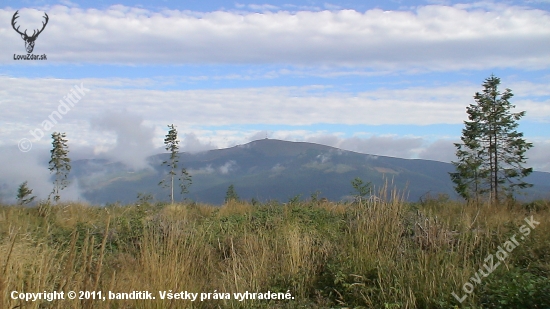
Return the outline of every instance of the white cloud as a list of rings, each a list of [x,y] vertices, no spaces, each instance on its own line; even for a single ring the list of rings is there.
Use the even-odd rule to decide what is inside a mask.
[[[388,156],[402,158],[415,158],[439,161],[444,162],[450,162],[456,160],[456,149],[453,143],[459,143],[461,140],[445,139],[440,139],[432,140],[425,137],[410,137],[383,135],[373,135],[366,137],[353,137],[349,138],[341,137],[333,134],[313,133],[312,131],[309,137],[302,139],[306,141],[330,146],[342,149],[356,152],[381,156]],[[539,171],[550,172],[550,163],[548,159],[548,153],[550,153],[550,140],[540,138],[533,141],[534,147],[529,150],[526,154],[528,158],[526,166],[530,166]]]
[[[91,128],[100,132],[107,132],[114,133],[115,141],[111,148],[100,154],[114,161],[122,162],[132,168],[137,170],[149,167],[146,158],[154,153],[153,137],[154,135],[154,128],[146,125],[141,117],[125,110],[126,111],[115,112],[111,111],[107,114],[91,120]]]
[[[316,143],[327,145],[346,150],[362,153],[377,155],[406,158],[413,158],[417,157],[423,146],[424,142],[423,138],[419,137],[377,136],[379,135],[374,135],[367,137],[360,137],[356,136],[348,138],[339,137],[331,134],[321,134],[307,138],[306,141]]]
[[[0,201],[12,203],[16,201],[17,189],[19,185],[25,181],[28,181],[28,187],[33,190],[32,195],[36,196],[37,200],[45,200],[52,191],[53,187],[53,182],[50,171],[48,169],[48,163],[50,159],[48,149],[38,147],[26,153],[21,153],[16,146],[0,146],[0,176]],[[61,201],[86,201],[81,195],[80,187],[77,182],[71,182],[67,187],[60,192]],[[74,158],[71,150],[69,157]]]
[[[196,169],[189,169],[188,172],[192,175],[207,174],[211,174],[215,172],[215,171],[210,164],[202,168]]]
[[[237,168],[237,165],[235,161],[234,160],[230,160],[218,168],[220,174],[225,175],[234,170]]]
[[[357,135],[350,138],[343,133],[311,131],[307,126],[317,124],[370,125],[396,125],[461,124],[466,116],[465,107],[473,102],[472,95],[481,89],[479,85],[459,83],[431,87],[412,87],[397,89],[376,89],[357,93],[337,92],[328,87],[316,86],[189,90],[153,90],[132,88],[132,79],[86,79],[78,80],[1,77],[0,107],[3,111],[0,115],[0,146],[16,145],[21,138],[33,139],[29,131],[40,127],[42,121],[48,117],[73,85],[81,83],[91,90],[49,131],[45,131],[42,139],[34,142],[32,151],[47,155],[51,131],[66,132],[72,149],[81,149],[80,157],[93,154],[123,161],[137,168],[146,166],[145,157],[161,149],[167,124],[176,123],[182,142],[181,151],[194,152],[227,147],[266,137],[297,141],[310,141],[359,152],[397,157],[434,159],[447,162],[455,158],[451,140],[432,141],[442,137],[436,132],[430,138],[410,136]],[[527,110],[526,120],[550,122],[550,94],[546,84],[519,81],[503,85],[512,88],[515,96],[512,101],[521,110]],[[542,135],[528,155],[537,169],[549,170],[547,152],[538,149],[545,149],[548,136]],[[142,79],[137,82],[147,88],[158,84],[155,79]],[[273,125],[273,131],[253,130],[254,125]],[[295,130],[276,129],[277,125],[306,126]]]
[[[462,124],[466,117],[465,107],[473,102],[472,95],[481,88],[476,85],[458,83],[431,87],[413,87],[397,89],[377,89],[356,93],[338,92],[328,88],[312,86],[190,90],[155,90],[126,88],[126,81],[89,79],[77,80],[14,78],[0,76],[0,82],[3,86],[0,95],[0,107],[3,112],[0,116],[0,144],[16,145],[21,138],[34,139],[29,131],[39,128],[42,122],[59,105],[59,101],[73,85],[82,83],[91,91],[49,131],[43,133],[48,137],[53,131],[66,132],[72,143],[95,148],[97,152],[124,153],[113,148],[118,138],[144,151],[143,158],[148,155],[149,149],[162,146],[166,124],[175,123],[182,138],[182,151],[195,152],[221,147],[235,145],[252,136],[256,139],[268,137],[287,139],[307,138],[311,132],[301,130],[286,133],[279,131],[276,136],[270,132],[239,129],[239,125],[280,125],[303,126],[315,124],[372,125],[401,125]],[[524,120],[550,122],[550,102],[547,98],[548,93],[542,85],[531,83],[523,83],[513,100],[518,109],[528,111]],[[49,140],[45,138],[32,142],[41,145],[49,145]],[[539,97],[525,96],[530,86]],[[99,130],[98,119],[109,117],[99,122],[104,124],[105,129]],[[154,84],[154,81],[141,81],[145,84]],[[90,130],[89,122],[96,125]],[[119,112],[131,109],[131,113]],[[122,133],[129,135],[123,139]],[[226,128],[211,129],[222,126]]]
[[[549,158],[550,148],[550,140],[546,139],[547,140],[541,139],[537,139],[532,142],[534,147],[527,151],[526,154],[528,165],[526,166],[533,166],[535,170],[542,171],[550,172],[550,162]]]
[[[331,155],[329,154],[321,154],[323,155],[319,155],[315,158],[319,160],[319,163],[323,164],[330,161],[331,157]]]
[[[271,171],[275,173],[278,173],[286,169],[286,167],[285,167],[279,163],[276,164],[276,165],[271,168]]]
[[[445,162],[450,162],[456,160],[456,149],[453,143],[459,143],[462,141],[458,140],[443,139],[439,139],[430,143],[420,150],[418,154],[419,158],[438,161]]]
[[[202,142],[193,131],[192,133],[188,133],[184,134],[184,138],[181,142],[181,146],[180,150],[183,152],[195,153],[209,150],[218,148],[210,142]]]
[[[519,68],[547,68],[550,63],[550,43],[547,39],[550,35],[550,14],[544,11],[519,7],[492,4],[483,6],[467,5],[433,5],[421,6],[415,11],[384,11],[374,8],[363,13],[351,10],[325,11],[228,12],[222,11],[203,13],[173,10],[158,12],[118,5],[102,10],[77,8],[57,5],[46,9],[51,21],[36,43],[35,54],[47,53],[49,62],[79,62],[141,64],[154,63],[182,64],[187,63],[279,63],[299,65],[316,65],[361,66],[383,69],[403,69],[410,67],[432,70],[455,70],[467,68],[481,69],[498,67]],[[0,29],[0,37],[8,54],[23,53],[23,41],[5,22]],[[30,16],[39,24],[42,12],[22,8],[20,15]],[[1,9],[0,20],[10,20],[13,13],[11,9]],[[277,9],[269,5],[255,5],[254,9],[271,10]],[[0,61],[11,64],[15,60],[5,57]]]
[[[433,88],[417,88],[394,90],[375,90],[356,94],[333,92],[309,86],[299,87],[271,87],[259,88],[165,91],[99,87],[100,83],[90,80],[82,80],[91,90],[87,95],[57,126],[73,124],[79,119],[87,119],[92,115],[99,115],[108,110],[122,110],[131,104],[133,113],[147,117],[148,121],[164,126],[167,119],[176,120],[189,126],[197,125],[276,124],[304,125],[317,123],[368,124],[405,124],[458,123],[462,121],[464,116],[464,108],[471,100],[472,89],[456,86]],[[9,122],[16,119],[30,126],[38,126],[57,106],[57,102],[63,95],[66,85],[75,82],[67,80],[12,78],[0,77],[0,81],[4,83],[1,105],[11,107],[0,116],[1,120]],[[33,83],[33,88],[22,91],[21,87]],[[6,130],[17,130],[13,126]]]
[[[272,135],[267,131],[263,130],[253,133],[248,139],[248,140],[253,141],[267,138]]]

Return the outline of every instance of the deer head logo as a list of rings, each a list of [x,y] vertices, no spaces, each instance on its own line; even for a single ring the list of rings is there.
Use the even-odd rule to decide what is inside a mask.
[[[49,19],[48,14],[44,13],[45,22],[41,22],[43,23],[42,29],[38,30],[33,30],[33,34],[31,36],[27,35],[27,29],[23,32],[19,31],[19,27],[18,25],[16,29],[16,19],[20,17],[18,15],[17,17],[18,11],[16,11],[13,16],[12,19],[11,23],[14,30],[21,35],[21,37],[25,42],[25,47],[26,49],[29,54],[33,52],[35,41],[38,36],[44,29],[47,24]]]

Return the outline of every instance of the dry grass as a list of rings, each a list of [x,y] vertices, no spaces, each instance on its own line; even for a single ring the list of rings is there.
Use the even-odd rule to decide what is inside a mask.
[[[486,205],[466,205],[452,201],[432,199],[420,205],[405,204],[400,193],[382,188],[378,199],[371,199],[358,204],[330,202],[255,206],[245,203],[232,201],[220,207],[192,204],[168,205],[133,205],[102,208],[74,203],[52,207],[44,213],[37,209],[12,206],[0,206],[0,308],[296,308],[300,306],[312,308],[450,308],[458,304],[450,294],[454,291],[458,292],[480,266],[487,254],[491,253],[522,225],[525,217],[533,215],[541,224],[504,265],[502,272],[511,269],[536,270],[539,275],[548,277],[550,252],[550,212],[548,207],[529,211],[521,205],[501,207]],[[157,300],[72,300],[27,302],[10,298],[11,291],[33,292],[52,291],[87,291],[109,292],[151,291]],[[232,299],[197,301],[160,299],[158,291],[179,291],[228,293],[251,292],[292,292],[293,301],[237,300]],[[481,286],[462,305],[480,309]]]

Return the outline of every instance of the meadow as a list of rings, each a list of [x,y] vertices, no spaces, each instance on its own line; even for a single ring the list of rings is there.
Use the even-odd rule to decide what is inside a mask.
[[[232,200],[221,207],[194,203],[165,204],[144,201],[129,205],[110,205],[102,207],[79,203],[43,204],[33,207],[0,205],[0,308],[293,308],[550,308],[550,201],[493,205],[475,205],[450,200],[444,196],[425,199],[417,203],[404,202],[401,193],[383,188],[378,197],[358,202],[336,203],[316,200],[256,203]],[[156,300],[77,299],[26,301],[12,298],[13,292],[96,291],[119,293],[148,290]],[[209,300],[161,299],[158,291],[212,293]],[[294,300],[234,299],[233,293],[290,293]],[[515,247],[500,261],[498,250],[510,245],[510,238],[517,240]],[[494,257],[490,272],[479,275],[490,255]],[[525,219],[531,217],[540,224],[530,226]],[[524,235],[526,226],[531,232]]]

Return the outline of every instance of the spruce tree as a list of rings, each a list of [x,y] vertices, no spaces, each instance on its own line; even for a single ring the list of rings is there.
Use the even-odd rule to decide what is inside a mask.
[[[166,165],[169,169],[167,177],[159,182],[159,185],[166,188],[169,188],[170,190],[169,196],[172,204],[174,203],[174,178],[176,175],[176,170],[178,166],[179,158],[179,142],[177,138],[177,130],[173,124],[168,126],[169,130],[167,134],[164,139],[165,149],[170,152],[170,156],[168,160],[162,162],[162,165]]]
[[[492,75],[483,82],[484,89],[481,93],[477,92],[474,97],[476,104],[471,104],[467,107],[468,121],[464,121],[465,127],[462,131],[461,143],[455,144],[458,161],[452,162],[456,168],[456,172],[450,174],[452,181],[456,184],[455,188],[458,194],[468,200],[477,200],[482,196],[489,195],[490,201],[498,203],[503,197],[513,198],[514,190],[533,186],[521,180],[532,172],[532,168],[527,168],[523,166],[526,162],[525,152],[532,147],[532,143],[527,142],[523,137],[523,133],[517,131],[519,120],[525,115],[525,111],[514,113],[510,110],[516,107],[509,102],[513,95],[511,90],[506,88],[504,92],[499,92],[500,79]]]
[[[180,194],[183,195],[189,193],[189,188],[192,183],[192,178],[191,176],[185,168],[183,167],[180,172],[180,176],[178,180],[180,181]]]
[[[359,202],[367,196],[372,191],[371,186],[371,182],[364,183],[362,179],[358,177],[355,178],[355,179],[351,181],[352,186],[356,192],[352,192],[355,202]]]
[[[54,202],[58,202],[60,198],[60,191],[67,187],[69,183],[68,179],[68,175],[71,169],[70,161],[71,161],[68,155],[69,152],[65,133],[54,132],[52,135],[52,142],[51,159],[49,162],[49,169],[51,173],[54,173],[54,187],[48,198],[49,200],[53,194]]]
[[[237,194],[233,184],[231,184],[226,192],[225,202],[227,203],[231,201],[237,201],[239,200],[239,196]]]
[[[175,178],[178,174],[177,171],[179,164],[179,142],[177,134],[178,134],[176,127],[172,124],[173,125],[168,125],[169,130],[167,134],[164,139],[165,149],[170,152],[170,156],[168,160],[162,162],[162,165],[166,165],[169,169],[167,177],[159,182],[160,186],[170,189],[170,198],[172,205],[174,202],[174,188]],[[178,179],[180,183],[180,192],[182,195],[188,193],[188,189],[192,182],[191,177],[185,168],[181,168]]]
[[[18,187],[17,196],[18,205],[24,205],[32,202],[36,197],[37,196],[31,196],[33,190],[28,188],[27,184],[27,180]]]

